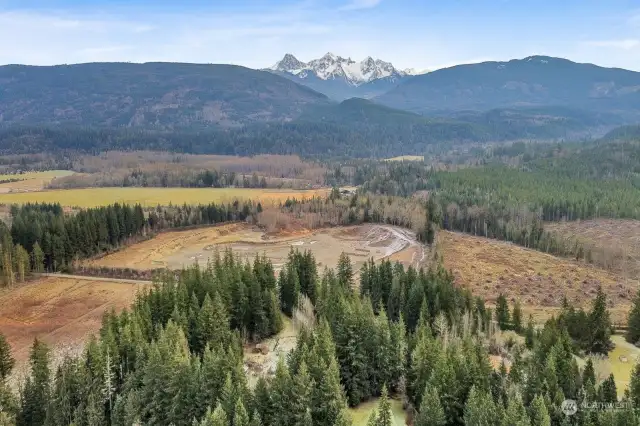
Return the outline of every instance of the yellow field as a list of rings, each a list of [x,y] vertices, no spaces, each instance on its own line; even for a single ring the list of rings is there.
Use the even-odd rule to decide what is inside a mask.
[[[74,174],[74,172],[66,170],[50,170],[52,171],[34,172],[30,172],[22,174],[12,174],[0,175],[0,180],[4,180],[19,179],[19,182],[0,183],[0,192],[23,191],[37,191],[42,189],[55,178],[67,176]]]
[[[32,202],[59,203],[64,206],[87,208],[108,205],[116,203],[127,204],[140,204],[144,206],[195,204],[201,204],[229,202],[236,200],[253,200],[268,204],[283,202],[289,198],[310,198],[314,196],[326,196],[328,189],[308,190],[285,190],[263,189],[223,188],[137,188],[95,188],[0,194],[0,204],[22,204]]]
[[[424,161],[424,156],[414,156],[408,155],[406,156],[400,156],[386,159],[385,161]]]

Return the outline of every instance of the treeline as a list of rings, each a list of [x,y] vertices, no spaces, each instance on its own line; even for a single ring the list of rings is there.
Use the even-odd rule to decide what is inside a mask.
[[[54,189],[62,189],[92,187],[174,187],[197,188],[217,188],[232,187],[255,188],[266,188],[270,186],[265,176],[260,177],[255,173],[248,175],[238,175],[234,172],[222,173],[216,170],[193,171],[186,169],[179,173],[162,170],[147,171],[139,170],[133,170],[118,174],[108,173],[100,173],[93,175],[70,176],[53,180],[48,187]]]
[[[337,269],[316,274],[317,266],[309,253],[293,253],[283,268],[287,276],[278,283],[268,260],[257,258],[251,266],[228,252],[210,262],[204,270],[194,267],[164,278],[155,287],[139,295],[130,310],[106,315],[98,338],[89,339],[82,357],[66,357],[52,373],[49,349],[40,341],[34,342],[31,354],[31,373],[22,385],[19,399],[9,392],[5,381],[13,366],[8,346],[0,337],[0,356],[2,420],[19,425],[73,425],[84,426],[150,424],[245,426],[346,426],[352,424],[346,408],[375,396],[382,396],[368,423],[372,426],[393,426],[389,395],[402,399],[412,424],[419,426],[442,425],[497,426],[570,424],[575,425],[637,425],[639,420],[632,405],[640,402],[640,368],[636,368],[619,410],[608,410],[606,405],[618,402],[614,376],[600,380],[591,360],[581,369],[574,358],[573,344],[564,320],[549,320],[541,329],[527,327],[525,343],[498,344],[493,313],[470,294],[454,286],[452,277],[442,270],[418,271],[387,263],[366,266],[361,277],[365,288],[360,296],[353,286],[353,271],[347,256],[342,256]],[[293,351],[278,363],[274,376],[261,377],[252,389],[243,370],[241,335],[248,339],[271,335],[281,328],[276,305],[288,306],[283,297],[293,293],[297,309],[304,309],[306,299],[316,299]],[[573,398],[580,410],[569,418],[562,412],[562,401]],[[406,299],[393,297],[397,283],[410,283]],[[502,354],[502,364],[494,370],[489,362],[489,353]],[[586,405],[598,401],[597,408],[583,409]],[[282,290],[291,283],[294,292]],[[373,306],[372,296],[380,300]],[[494,319],[500,320],[499,308]]]
[[[147,212],[139,205],[134,206],[115,204],[110,206],[81,210],[66,215],[59,204],[29,204],[11,207],[11,229],[0,223],[1,259],[0,265],[5,286],[11,285],[16,278],[22,282],[29,272],[62,271],[70,269],[75,261],[86,258],[115,249],[126,243],[165,229],[220,223],[244,219],[262,209],[250,203],[241,204],[237,201],[232,204],[158,207]]]

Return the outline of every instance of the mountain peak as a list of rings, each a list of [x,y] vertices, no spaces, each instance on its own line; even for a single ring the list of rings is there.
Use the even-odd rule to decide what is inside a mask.
[[[286,53],[283,58],[283,59],[276,63],[271,69],[277,71],[292,72],[296,70],[301,70],[307,65],[300,61],[292,54]]]
[[[344,58],[331,52],[328,52],[320,58],[304,63],[298,60],[291,54],[286,54],[284,58],[270,69],[275,71],[286,72],[295,75],[302,79],[308,78],[310,74],[315,76],[322,80],[342,80],[352,86],[356,86],[376,80],[383,79],[389,79],[393,82],[400,78],[405,77],[405,73],[394,68],[392,64],[384,61],[367,56],[363,61],[355,61],[350,57]]]

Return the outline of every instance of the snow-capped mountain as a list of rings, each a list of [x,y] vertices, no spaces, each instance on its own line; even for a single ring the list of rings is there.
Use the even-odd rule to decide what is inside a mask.
[[[361,61],[357,61],[330,53],[326,53],[323,57],[306,62],[299,61],[294,55],[287,53],[281,60],[265,71],[276,73],[340,101],[352,97],[371,98],[382,94],[406,80],[423,73],[414,69],[400,70],[388,62],[368,57]]]
[[[291,54],[286,54],[283,59],[270,68],[271,71],[287,73],[294,75],[301,79],[316,77],[322,80],[342,80],[355,87],[380,79],[386,79],[393,83],[408,75],[415,75],[415,73],[396,69],[391,63],[369,57],[361,61],[355,61],[350,58],[345,58],[327,52],[323,57],[304,63]]]

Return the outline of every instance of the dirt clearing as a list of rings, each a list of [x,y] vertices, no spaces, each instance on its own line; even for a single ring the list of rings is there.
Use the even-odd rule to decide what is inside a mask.
[[[582,263],[556,257],[533,250],[526,249],[509,243],[461,234],[442,231],[438,234],[439,243],[443,254],[445,267],[453,272],[456,282],[471,289],[474,295],[480,296],[493,303],[500,293],[504,293],[508,300],[520,300],[526,313],[536,313],[535,317],[541,318],[560,307],[564,296],[571,302],[579,306],[589,307],[600,285],[607,294],[613,321],[617,323],[626,322],[626,315],[638,288],[638,281],[624,278],[617,274]]]
[[[133,245],[120,251],[90,262],[92,266],[121,267],[143,270],[160,268],[179,269],[197,262],[203,266],[216,250],[222,251],[230,249],[248,259],[252,259],[258,254],[267,254],[277,270],[284,264],[291,249],[311,250],[321,268],[325,266],[334,268],[342,251],[349,254],[356,271],[370,258],[377,260],[388,257],[406,264],[420,265],[424,260],[425,256],[422,245],[417,242],[413,233],[404,229],[385,225],[366,225],[323,229],[312,231],[305,230],[290,234],[268,234],[258,228],[245,224],[231,224],[186,231],[164,233],[150,240]]]
[[[0,328],[7,338],[17,362],[18,367],[25,364],[34,338],[38,337],[51,346],[54,360],[58,359],[65,353],[76,353],[83,349],[85,340],[88,335],[99,330],[103,313],[113,308],[119,310],[130,305],[141,285],[103,280],[45,277],[24,285],[0,290]]]

